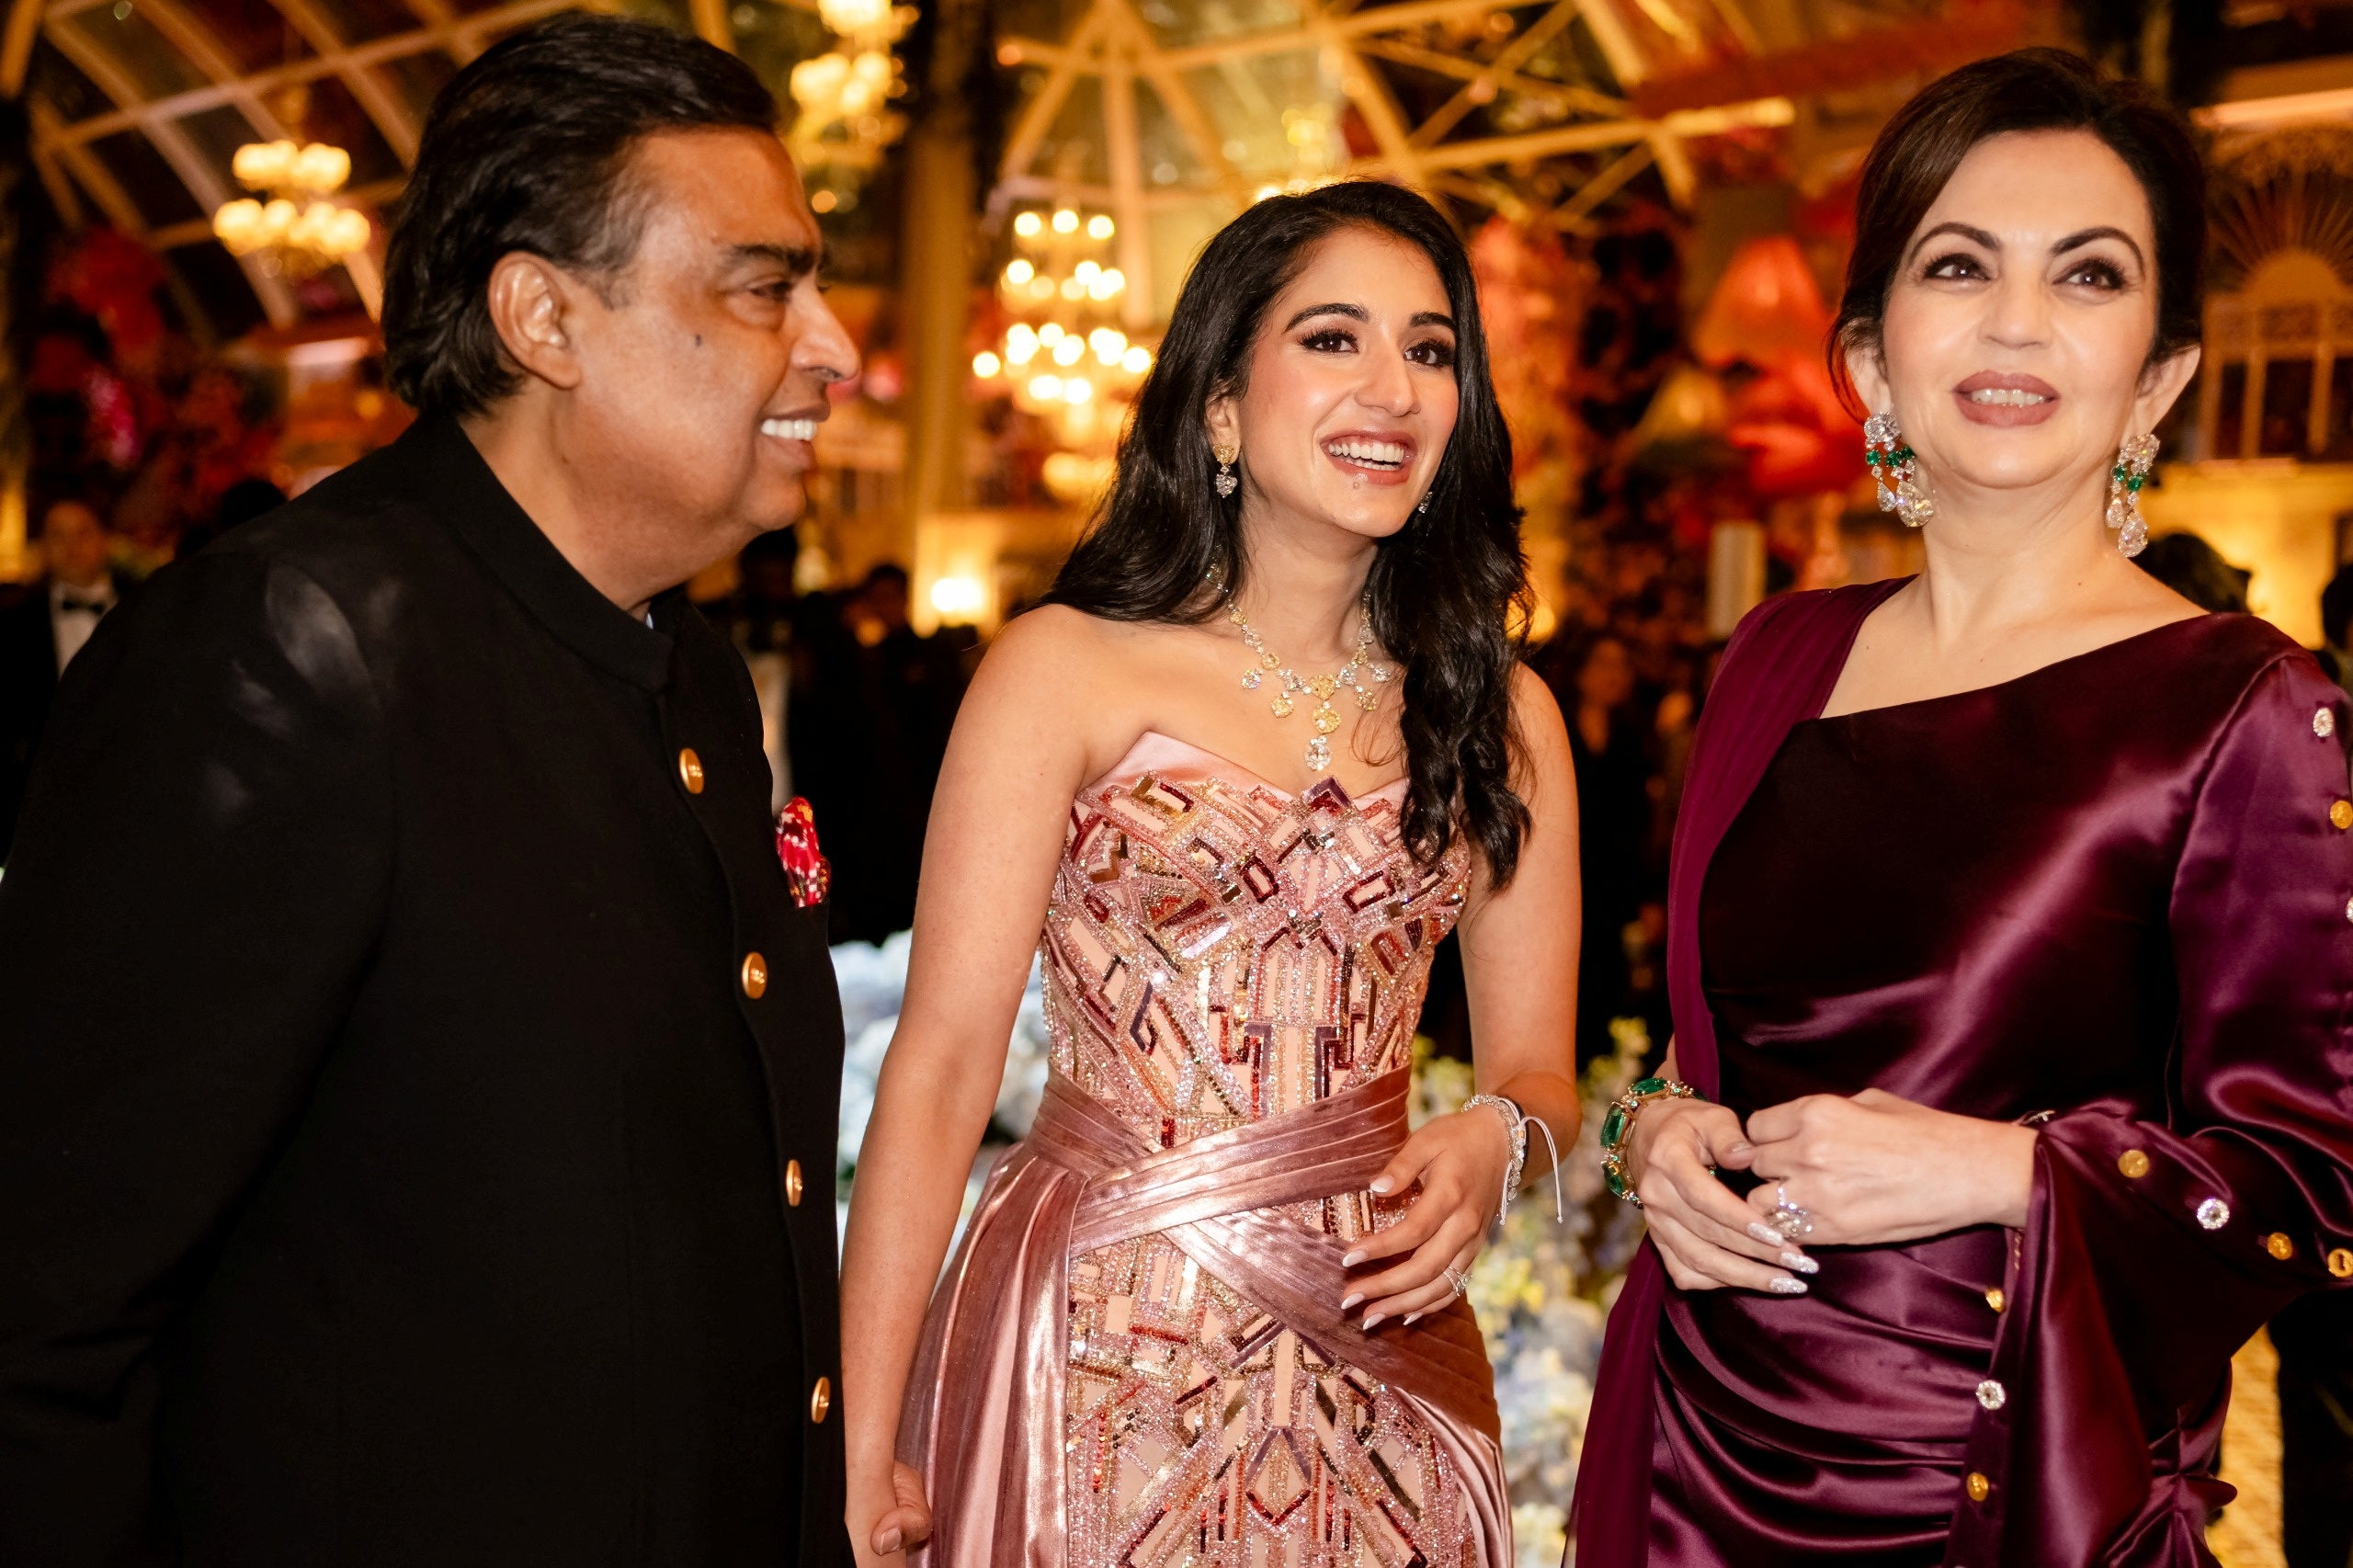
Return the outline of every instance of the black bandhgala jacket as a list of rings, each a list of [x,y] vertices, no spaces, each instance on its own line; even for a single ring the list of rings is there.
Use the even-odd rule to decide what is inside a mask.
[[[529,521],[453,422],[428,417],[395,444],[154,580],[68,668],[0,892],[0,1563],[52,1568],[125,1562],[275,1568],[784,1564],[844,1561],[833,1167],[843,1034],[820,908],[796,908],[777,855],[756,699],[739,656],[674,592],[642,622],[606,601]]]

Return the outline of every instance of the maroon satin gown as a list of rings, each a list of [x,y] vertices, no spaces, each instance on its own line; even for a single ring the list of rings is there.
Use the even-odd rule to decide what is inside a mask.
[[[1729,653],[1692,780],[1715,794],[1677,845],[1676,934],[1695,955],[1676,1001],[1679,1065],[1704,1091],[1743,1115],[1800,1096],[1877,1087],[1948,1111],[2042,1127],[2027,1229],[1978,1228],[1909,1244],[1822,1249],[1807,1297],[1665,1289],[1648,1256],[1614,1316],[1577,1508],[1581,1567],[1821,1564],[2164,1568],[2208,1562],[2202,1528],[2228,1489],[2213,1477],[2232,1352],[2289,1299],[2353,1273],[2353,839],[2344,695],[2278,631],[2248,617],[2211,616],[2164,627],[1985,689],[1823,720],[1817,715],[1860,620],[1896,584],[1768,605]],[[1755,700],[1746,726],[1717,704]]]

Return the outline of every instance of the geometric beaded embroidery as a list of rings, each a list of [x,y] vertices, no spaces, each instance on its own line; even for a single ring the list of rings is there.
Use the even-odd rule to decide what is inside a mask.
[[[1052,1066],[1161,1148],[1288,1111],[1407,1066],[1433,949],[1461,916],[1470,854],[1459,839],[1435,867],[1417,867],[1401,842],[1398,784],[1356,802],[1329,779],[1296,798],[1189,746],[1200,766],[1105,782],[1074,803],[1041,943]],[[1346,1568],[1464,1563],[1472,1546],[1461,1482],[1413,1409],[1392,1391],[1283,1328],[1160,1235],[1127,1240],[1071,1259],[1067,1458],[1071,1482],[1070,1562],[1094,1568]],[[1393,1221],[1404,1207],[1361,1193],[1290,1207],[1294,1221],[1347,1239]]]

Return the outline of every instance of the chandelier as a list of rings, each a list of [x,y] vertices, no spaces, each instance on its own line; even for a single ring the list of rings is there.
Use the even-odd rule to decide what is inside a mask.
[[[902,135],[905,120],[888,107],[907,91],[892,47],[918,15],[915,7],[892,6],[889,0],[820,0],[819,12],[824,26],[841,38],[839,49],[801,61],[790,70],[788,91],[800,109],[787,141],[809,184],[812,208],[822,214],[855,205],[858,186],[878,166],[882,152]]]
[[[1100,260],[1117,229],[1110,215],[1061,208],[1048,213],[1034,210],[1017,212],[1012,224],[1018,252],[999,277],[998,294],[1012,318],[998,349],[976,354],[972,369],[983,382],[1003,382],[1017,407],[1047,419],[1065,447],[1105,447],[1115,437],[1137,384],[1154,362],[1151,349],[1131,340],[1113,320],[1128,283],[1121,270]]]
[[[336,146],[284,140],[239,146],[233,157],[232,171],[241,184],[262,199],[245,198],[226,202],[213,214],[213,233],[235,256],[259,256],[266,269],[294,278],[308,278],[365,249],[372,234],[366,214],[329,199],[350,176],[350,154]]]

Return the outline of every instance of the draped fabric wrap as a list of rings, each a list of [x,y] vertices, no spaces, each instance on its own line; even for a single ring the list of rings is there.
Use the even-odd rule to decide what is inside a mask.
[[[2028,1221],[1903,1244],[1815,1250],[1822,1271],[1804,1298],[1673,1290],[1648,1248],[1612,1319],[1576,1506],[1577,1561],[1587,1568],[1842,1563],[2182,1568],[2208,1562],[2203,1528],[2229,1491],[2213,1476],[2232,1351],[2295,1295],[2353,1275],[2353,821],[2344,696],[2278,631],[2242,616],[2178,621],[1976,692],[1819,719],[1858,628],[1896,584],[1778,600],[1751,618],[1729,653],[1700,732],[1673,867],[1669,976],[1682,1075],[1740,1115],[1805,1095],[1876,1087],[1943,1110],[2040,1127]]]
[[[1698,728],[1670,857],[1667,979],[1678,1072],[1702,1097],[1713,1098],[1717,1090],[1714,1029],[1702,990],[1698,938],[1698,907],[1707,863],[1793,723],[1824,705],[1863,620],[1898,584],[1768,599],[1744,619],[1728,645]],[[1643,1241],[1610,1314],[1571,1513],[1572,1554],[1582,1568],[1638,1568],[1648,1561],[1653,1391],[1660,1312],[1669,1284],[1654,1244]]]
[[[901,1425],[901,1459],[923,1473],[936,1523],[924,1560],[934,1568],[1063,1568],[1069,1485],[1063,1457],[1067,1259],[1126,1237],[1158,1232],[1305,1341],[1387,1383],[1411,1403],[1448,1450],[1469,1492],[1483,1568],[1510,1568],[1508,1504],[1500,1488],[1499,1422],[1483,1343],[1467,1302],[1368,1335],[1339,1305],[1345,1296],[1344,1244],[1271,1210],[1364,1188],[1404,1142],[1409,1074],[1401,1070],[1288,1113],[1161,1150],[1060,1074],[1051,1077],[1031,1134],[993,1170],[958,1254],[932,1302]]]

